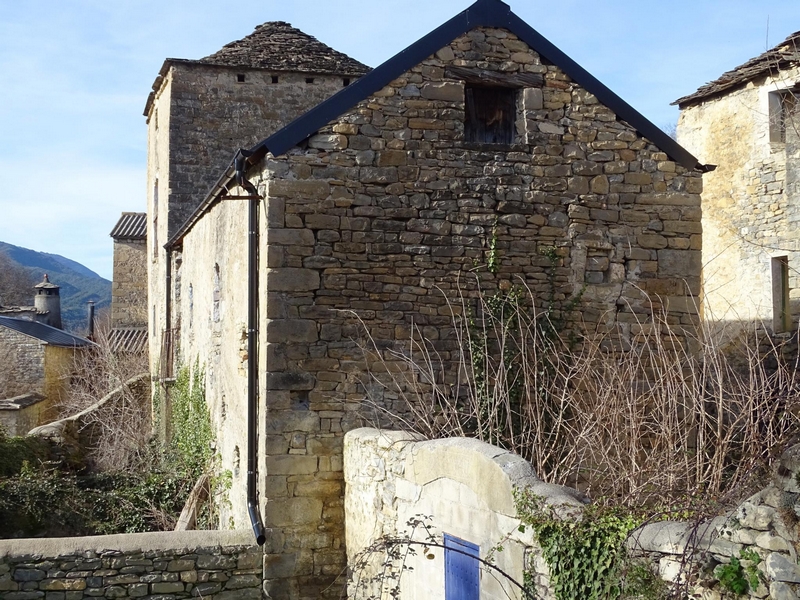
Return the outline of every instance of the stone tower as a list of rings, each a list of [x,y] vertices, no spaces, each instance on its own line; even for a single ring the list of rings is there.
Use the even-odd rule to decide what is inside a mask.
[[[60,329],[62,328],[59,286],[50,282],[47,274],[45,274],[43,281],[35,286],[36,292],[34,305],[40,316],[36,319],[43,323]]]
[[[271,134],[353,82],[370,70],[367,66],[331,48],[285,22],[268,22],[256,27],[253,33],[200,60],[166,59],[154,83],[144,111],[148,126],[148,182],[147,221],[148,314],[152,368],[156,369],[162,355],[171,356],[171,332],[181,326],[165,319],[168,304],[175,299],[166,298],[170,278],[180,276],[167,262],[163,246],[193,213],[228,165],[239,148],[251,146],[265,136]]]

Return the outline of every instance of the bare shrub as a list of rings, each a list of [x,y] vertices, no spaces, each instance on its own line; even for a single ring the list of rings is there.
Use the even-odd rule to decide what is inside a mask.
[[[148,371],[147,356],[143,353],[115,352],[110,341],[110,328],[106,326],[97,327],[95,338],[96,346],[76,354],[68,394],[58,407],[61,417],[67,417],[85,411],[113,392],[114,396],[100,407],[85,414],[81,419],[85,437],[90,440],[89,461],[93,468],[103,471],[137,470],[146,454],[151,431],[151,414],[147,385],[132,386],[127,384],[131,379]]]
[[[771,465],[773,451],[785,444],[797,423],[800,393],[795,363],[787,363],[779,347],[757,339],[757,328],[742,332],[740,343],[727,352],[715,342],[710,325],[689,330],[671,325],[666,316],[655,309],[634,324],[584,332],[579,339],[569,336],[545,309],[537,311],[529,291],[480,297],[477,310],[471,310],[464,298],[452,305],[452,332],[459,350],[443,355],[414,326],[408,348],[400,352],[368,343],[371,382],[367,384],[371,412],[378,424],[411,430],[429,438],[456,436],[474,437],[512,451],[531,461],[539,476],[547,482],[581,487],[599,501],[636,506],[656,502],[676,503],[698,493],[714,499],[741,488]]]

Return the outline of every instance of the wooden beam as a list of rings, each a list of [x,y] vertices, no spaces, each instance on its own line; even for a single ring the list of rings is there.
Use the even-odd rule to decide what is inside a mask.
[[[505,73],[474,68],[460,67],[448,67],[445,71],[445,78],[461,80],[468,84],[477,85],[483,85],[489,87],[524,88],[533,87],[542,87],[544,84],[544,78],[541,74],[527,73]]]

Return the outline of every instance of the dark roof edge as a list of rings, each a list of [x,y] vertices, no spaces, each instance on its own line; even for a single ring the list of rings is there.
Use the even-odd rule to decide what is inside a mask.
[[[560,68],[573,80],[595,96],[602,103],[663,151],[673,160],[686,168],[705,172],[705,167],[695,157],[659,128],[584,69],[511,11],[510,6],[499,0],[478,0],[474,4],[429,33],[352,84],[299,117],[274,134],[255,145],[250,151],[254,153],[246,162],[251,167],[268,152],[276,156],[283,154],[378,90],[461,35],[477,27],[494,27],[508,29],[541,55]],[[169,250],[179,245],[183,237],[194,225],[218,200],[217,195],[235,180],[232,163],[206,198],[164,247]]]

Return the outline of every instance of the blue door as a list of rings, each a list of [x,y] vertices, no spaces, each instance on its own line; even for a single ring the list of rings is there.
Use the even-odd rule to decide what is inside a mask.
[[[479,600],[480,594],[480,578],[479,561],[475,559],[479,556],[479,546],[458,538],[445,534],[444,538],[445,552],[445,600]]]

